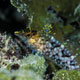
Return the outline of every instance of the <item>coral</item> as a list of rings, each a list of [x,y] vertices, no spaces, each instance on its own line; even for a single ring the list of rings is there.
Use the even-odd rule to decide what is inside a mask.
[[[24,58],[20,60],[16,60],[18,61],[16,62],[9,63],[5,69],[3,68],[0,69],[0,79],[3,80],[11,80],[15,78],[15,80],[23,80],[21,79],[28,80],[44,80],[42,78],[46,70],[47,65],[46,67],[45,63],[45,59],[44,58],[37,55],[29,55],[28,57],[24,57]]]
[[[54,78],[53,76],[53,80],[59,80],[57,79],[62,80],[79,80],[80,78],[80,72],[76,70],[72,70],[68,71],[64,70],[61,70],[57,72],[55,76]]]
[[[30,70],[25,71],[27,70],[19,70],[14,72],[13,73],[14,77],[15,75],[15,80],[23,80],[21,79],[26,80],[43,80],[41,76]]]
[[[0,68],[0,80],[11,80],[11,75],[9,71],[3,68]]]
[[[4,70],[6,71],[2,70],[4,71],[0,71],[0,80],[15,80],[13,79],[18,80],[23,80],[21,79],[28,80],[43,80],[42,77],[31,70],[26,70],[28,71],[24,70],[20,70],[14,71],[12,73],[8,71]]]
[[[9,62],[17,60],[16,59],[17,56],[19,59],[21,51],[20,48],[16,42],[14,41],[13,40],[11,36],[12,35],[8,35],[5,33],[0,33],[0,64],[3,65],[7,65]],[[16,57],[15,58],[15,56],[16,56]]]
[[[20,67],[20,69],[23,69],[28,70],[29,69],[34,71],[38,74],[43,75],[46,70],[45,59],[42,57],[34,55],[30,55],[26,58],[25,56],[19,63]]]
[[[80,12],[80,4],[75,8],[74,15],[78,15]]]

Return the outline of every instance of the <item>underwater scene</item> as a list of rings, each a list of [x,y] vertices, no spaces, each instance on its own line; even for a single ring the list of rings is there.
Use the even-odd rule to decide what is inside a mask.
[[[0,0],[0,80],[80,80],[80,0]]]

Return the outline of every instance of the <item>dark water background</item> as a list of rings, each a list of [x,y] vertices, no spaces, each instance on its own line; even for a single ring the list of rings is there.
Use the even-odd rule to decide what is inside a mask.
[[[5,31],[12,34],[14,31],[18,31],[24,29],[25,29],[25,24],[26,26],[25,21],[25,20],[21,13],[17,12],[17,9],[11,5],[10,0],[0,0],[0,32],[5,32]]]

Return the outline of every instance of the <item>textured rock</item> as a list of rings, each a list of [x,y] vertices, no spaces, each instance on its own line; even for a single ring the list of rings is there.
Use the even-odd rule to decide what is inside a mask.
[[[55,77],[53,77],[53,80],[59,80],[57,79],[62,80],[79,80],[80,78],[80,72],[75,70],[74,71],[70,70],[72,71],[61,70],[57,72]]]

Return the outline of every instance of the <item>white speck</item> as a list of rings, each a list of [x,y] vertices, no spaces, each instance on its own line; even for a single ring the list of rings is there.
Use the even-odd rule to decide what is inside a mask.
[[[62,46],[60,47],[64,49],[64,45],[60,45]]]
[[[53,38],[55,37],[51,37],[51,40],[55,39]]]
[[[71,56],[72,61],[75,57],[76,56]]]

